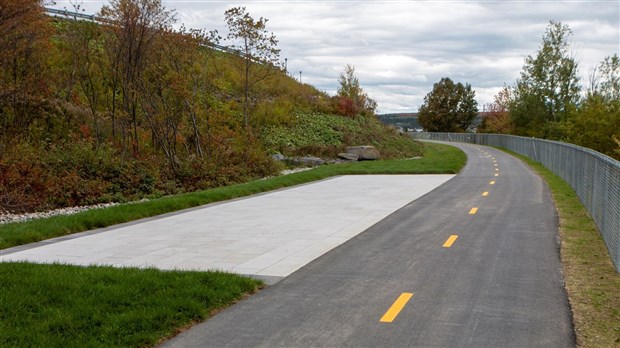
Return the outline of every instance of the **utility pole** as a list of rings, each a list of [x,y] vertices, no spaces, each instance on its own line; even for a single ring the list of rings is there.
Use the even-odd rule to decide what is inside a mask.
[[[285,58],[285,62],[284,69],[286,75],[288,73],[287,68],[287,58]]]

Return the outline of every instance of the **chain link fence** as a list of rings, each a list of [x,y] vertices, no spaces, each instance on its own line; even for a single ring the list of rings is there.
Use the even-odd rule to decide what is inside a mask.
[[[492,146],[501,147],[525,156],[542,164],[554,173],[566,181],[574,190],[596,223],[606,243],[609,253],[617,271],[620,272],[620,162],[610,157],[586,148],[566,143],[523,137],[493,134],[411,132],[413,139],[469,143]]]

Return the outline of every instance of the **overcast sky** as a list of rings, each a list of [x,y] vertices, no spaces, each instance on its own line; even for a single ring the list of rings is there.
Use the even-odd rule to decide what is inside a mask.
[[[353,65],[362,87],[377,102],[379,113],[416,112],[424,97],[442,77],[448,77],[456,82],[469,83],[475,91],[480,111],[504,84],[512,85],[518,78],[526,55],[535,55],[540,46],[542,36],[551,20],[569,25],[573,32],[572,53],[579,63],[582,84],[586,86],[591,69],[607,56],[620,53],[620,0],[560,1],[515,1],[511,0],[461,1],[351,1],[347,0],[331,1],[232,1],[190,0],[186,1],[161,1],[167,9],[176,9],[178,23],[190,28],[217,29],[223,37],[227,34],[223,13],[231,7],[244,6],[253,18],[268,18],[267,29],[275,34],[278,40],[282,60],[288,57],[288,71],[297,78],[302,70],[302,82],[311,84],[321,90],[335,95],[339,75],[347,64]],[[96,13],[106,1],[82,1],[87,14]],[[68,1],[57,1],[54,8],[71,8]]]

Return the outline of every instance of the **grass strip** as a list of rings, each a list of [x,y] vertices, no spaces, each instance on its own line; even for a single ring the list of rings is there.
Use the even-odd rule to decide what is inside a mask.
[[[101,209],[95,209],[73,215],[52,217],[24,222],[0,225],[0,249],[26,244],[79,232],[100,228],[206,204],[255,194],[323,179],[338,175],[377,174],[455,174],[465,165],[466,157],[463,152],[456,148],[443,145],[426,143],[424,147],[424,158],[412,160],[392,160],[370,161],[323,166],[307,171],[234,185],[162,198],[149,201],[115,206]]]
[[[207,318],[213,311],[231,303],[248,293],[254,292],[262,285],[260,281],[220,272],[184,272],[147,269],[100,267],[84,267],[64,265],[44,265],[24,263],[0,263],[0,347],[136,347],[153,346],[193,323]]]
[[[542,165],[516,153],[501,149],[523,160],[544,178],[551,190],[560,219],[561,255],[566,288],[572,309],[578,347],[620,347],[620,275],[616,272],[603,239],[594,222],[570,185]]]

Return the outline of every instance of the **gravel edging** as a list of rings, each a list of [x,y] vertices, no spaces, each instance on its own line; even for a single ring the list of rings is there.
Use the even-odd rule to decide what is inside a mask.
[[[61,208],[57,209],[43,212],[28,213],[20,214],[14,214],[10,213],[0,214],[0,224],[4,224],[18,222],[23,222],[43,218],[48,218],[53,216],[62,215],[70,215],[89,210],[96,209],[104,208],[117,205],[121,203],[104,203],[95,205]]]
[[[17,214],[4,212],[0,210],[0,225],[4,224],[20,222],[24,222],[36,219],[47,218],[60,215],[70,215],[94,209],[98,209],[105,208],[122,204],[130,204],[147,200],[146,198],[135,202],[125,203],[118,203],[114,202],[110,203],[104,203],[92,205],[61,208],[48,211],[40,212]],[[312,167],[304,167],[286,170],[283,170],[279,175],[285,175],[313,169]]]

